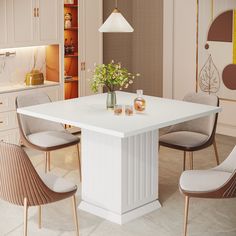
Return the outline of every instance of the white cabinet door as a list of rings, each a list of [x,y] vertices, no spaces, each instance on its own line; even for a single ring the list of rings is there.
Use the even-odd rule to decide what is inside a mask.
[[[14,36],[13,42],[17,44],[22,43],[28,42],[32,42],[34,39],[34,28],[35,19],[34,15],[35,1],[33,0],[13,0],[13,38]]]
[[[31,46],[38,45],[55,44],[60,43],[60,38],[62,29],[63,7],[63,0],[0,0],[0,48],[8,47]]]
[[[102,0],[80,0],[79,3],[79,34],[79,42],[80,66],[79,64],[80,72],[80,83],[79,87],[80,91],[79,92],[80,96],[84,96],[92,94],[89,82],[93,74],[86,69],[93,69],[94,63],[101,64],[103,60],[103,50],[102,52],[103,38],[102,34],[98,30],[102,24],[103,20],[103,13],[102,6],[103,8]],[[81,71],[81,62],[85,62],[85,70]]]
[[[0,45],[3,45],[7,43],[7,0],[0,0],[0,31],[1,29],[0,36]]]
[[[58,40],[59,30],[59,15],[58,13],[60,9],[60,5],[62,1],[54,0],[38,0],[39,15],[38,19],[39,29],[38,33],[39,41],[47,42],[56,41]]]

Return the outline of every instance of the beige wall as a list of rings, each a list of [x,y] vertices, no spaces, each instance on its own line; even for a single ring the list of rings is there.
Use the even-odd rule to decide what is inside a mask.
[[[189,92],[194,92],[196,88],[196,11],[196,0],[164,0],[164,23],[165,27],[164,34],[164,74],[165,76],[164,89],[163,93],[165,97],[171,97],[177,99],[182,99],[184,95]],[[219,116],[217,132],[219,133],[236,137],[236,102],[220,101],[220,104],[223,109]],[[173,15],[173,17],[169,16]]]
[[[103,57],[104,63],[109,63],[112,59],[116,61],[116,62],[120,62],[126,67],[130,70],[132,70],[132,34],[128,33],[104,33],[103,36]],[[132,1],[128,0],[121,0],[118,2],[118,6],[120,10],[126,19],[131,23],[132,21]],[[111,0],[103,0],[103,15],[104,21],[109,16],[114,8],[115,4],[115,1]]]
[[[133,92],[137,89],[143,89],[145,94],[151,95],[162,96],[163,70],[163,15],[163,0],[118,0],[118,7],[122,13],[132,25],[134,29],[134,33],[104,34],[104,62],[107,63],[112,59],[119,61],[134,73],[139,73],[142,75],[135,83],[132,89]],[[109,15],[114,7],[114,2],[110,0],[104,0],[104,20]]]

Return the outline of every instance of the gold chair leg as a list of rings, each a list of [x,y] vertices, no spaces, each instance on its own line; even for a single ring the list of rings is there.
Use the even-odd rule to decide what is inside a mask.
[[[77,146],[77,152],[78,158],[79,170],[80,180],[82,183],[82,177],[81,168],[81,164],[80,151],[79,144],[75,145]]]
[[[42,206],[38,206],[38,226],[40,230],[42,226]]]
[[[188,219],[189,205],[189,198],[187,195],[185,198],[185,209],[184,224],[184,236],[187,236],[187,227]]]
[[[76,229],[76,236],[79,236],[79,228],[78,217],[77,213],[76,200],[75,195],[73,195],[72,198],[73,208],[74,218]]]
[[[190,166],[190,170],[193,170],[193,152],[189,152]]]
[[[186,151],[184,151],[183,165],[183,171],[185,171],[186,167]]]
[[[27,198],[24,198],[24,234],[22,235],[27,236],[27,232],[28,218],[28,211]]]
[[[48,159],[48,155],[46,151],[45,154],[45,173],[47,173],[47,169]]]
[[[47,159],[48,163],[47,164],[49,173],[51,170],[51,165],[50,167],[51,160],[50,162],[51,157],[50,154],[52,153],[48,152],[47,153],[48,158]]]
[[[218,166],[220,164],[219,159],[219,157],[217,147],[216,142],[214,139],[213,144],[214,150],[217,164]]]

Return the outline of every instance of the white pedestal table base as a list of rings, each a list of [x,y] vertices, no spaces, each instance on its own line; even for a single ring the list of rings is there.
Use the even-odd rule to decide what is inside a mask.
[[[161,206],[158,200],[158,131],[147,132],[137,135],[125,138],[121,138],[113,136],[82,129],[82,149],[82,201],[79,206],[80,209],[116,223],[121,224],[125,223],[157,209]]]

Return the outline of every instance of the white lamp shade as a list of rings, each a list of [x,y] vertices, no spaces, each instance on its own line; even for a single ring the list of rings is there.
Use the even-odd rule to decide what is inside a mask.
[[[133,32],[134,30],[131,26],[123,16],[116,8],[112,13],[107,19],[104,23],[99,29],[100,32]]]

